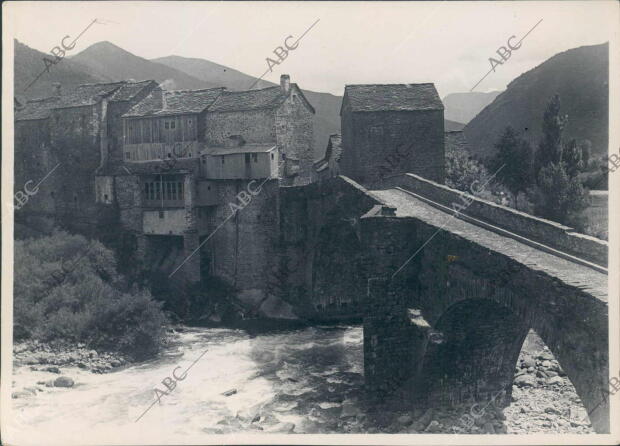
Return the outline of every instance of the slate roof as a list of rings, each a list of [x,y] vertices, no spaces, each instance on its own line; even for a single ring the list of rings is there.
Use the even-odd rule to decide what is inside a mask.
[[[434,110],[443,110],[443,105],[433,83],[422,83],[418,84],[379,84],[357,85],[347,85],[345,88],[345,95],[353,112],[399,111]]]
[[[23,120],[44,119],[49,117],[52,109],[95,105],[103,99],[101,98],[108,97],[113,102],[130,100],[151,83],[155,82],[146,80],[137,82],[129,81],[124,81],[108,83],[84,84],[80,85],[74,90],[60,96],[54,96],[46,98],[29,100],[24,104],[24,108],[16,113],[15,120]]]
[[[48,97],[50,98],[35,99],[27,101],[23,106],[23,107],[15,112],[15,120],[18,121],[32,120],[45,119],[49,117],[53,108],[59,101],[59,97]]]
[[[173,91],[157,89],[153,90],[145,99],[141,101],[124,114],[123,117],[138,117],[159,116],[200,113],[206,109],[225,91],[224,87],[198,90],[177,90]]]
[[[250,144],[245,144],[241,146],[237,147],[232,147],[228,148],[224,147],[209,147],[202,151],[201,150],[201,154],[216,155],[243,154],[241,153],[265,153],[270,151],[276,148],[275,143],[268,144],[254,143]]]
[[[237,92],[225,91],[213,104],[209,109],[210,112],[220,112],[239,111],[278,107],[285,99],[280,86],[265,88],[265,89],[242,91]]]

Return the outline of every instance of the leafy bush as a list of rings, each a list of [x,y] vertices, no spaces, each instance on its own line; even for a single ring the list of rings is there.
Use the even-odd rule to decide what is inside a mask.
[[[470,156],[466,150],[458,147],[453,147],[447,146],[445,155],[446,169],[446,185],[453,188],[471,193],[472,183],[479,187],[486,183],[489,177],[487,170],[482,164]]]
[[[155,302],[146,291],[129,292],[122,287],[123,279],[116,270],[116,263],[112,252],[97,241],[90,241],[81,236],[71,235],[64,232],[56,232],[52,236],[15,241],[14,319],[14,334],[17,339],[32,338],[47,342],[54,341],[83,342],[95,348],[120,351],[137,359],[152,355],[158,351],[163,341],[167,321],[159,303]]]

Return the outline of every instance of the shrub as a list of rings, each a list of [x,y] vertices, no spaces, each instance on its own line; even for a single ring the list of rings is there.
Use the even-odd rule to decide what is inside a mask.
[[[160,304],[154,301],[146,291],[137,291],[130,293],[121,289],[122,277],[117,273],[115,260],[112,252],[97,241],[90,241],[81,236],[72,235],[62,232],[56,232],[52,236],[15,242],[14,321],[14,334],[16,339],[32,338],[47,342],[54,341],[83,342],[93,347],[122,352],[137,359],[155,354],[162,343],[167,322]]]

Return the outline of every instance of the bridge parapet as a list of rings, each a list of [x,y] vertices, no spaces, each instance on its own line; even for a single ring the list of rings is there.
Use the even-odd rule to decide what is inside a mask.
[[[607,267],[608,247],[608,242],[576,232],[573,228],[482,199],[470,194],[457,190],[410,173],[386,177],[378,188],[383,189],[401,187],[431,201],[450,208],[455,212],[479,219],[522,236],[602,266]]]

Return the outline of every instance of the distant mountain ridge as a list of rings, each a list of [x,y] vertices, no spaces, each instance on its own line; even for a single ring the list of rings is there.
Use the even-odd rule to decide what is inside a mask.
[[[464,130],[472,153],[482,158],[492,156],[495,152],[494,145],[503,130],[509,125],[521,133],[536,148],[542,134],[542,122],[544,111],[551,97],[556,93],[560,95],[562,114],[568,115],[568,122],[564,134],[565,139],[575,138],[579,140],[587,139],[591,141],[593,155],[602,155],[607,153],[608,147],[609,47],[609,43],[579,47],[558,54],[518,77],[510,83],[505,91],[468,123]]]
[[[455,93],[449,94],[443,98],[444,108],[444,119],[450,120],[465,124],[469,123],[474,117],[497,97],[502,92],[498,91],[488,92],[489,93],[477,92],[473,92]]]
[[[44,71],[45,67],[43,58],[53,59],[52,56],[31,48],[14,39],[14,92],[17,97],[33,98],[46,97],[51,94],[54,83],[60,82],[65,90],[71,90],[80,84],[104,82],[112,80],[79,63],[68,59],[64,59],[53,65],[35,81],[38,75]]]
[[[277,84],[250,76],[237,70],[203,59],[189,58],[178,56],[168,56],[152,60],[158,63],[173,67],[201,80],[217,83],[231,90],[242,90],[262,88],[266,88]],[[315,159],[323,157],[330,134],[340,133],[340,109],[342,97],[330,94],[303,90],[305,96],[315,108],[314,131],[315,138],[314,147]],[[291,82],[295,82],[294,73],[291,73]]]
[[[492,97],[497,94],[494,100],[474,117],[464,128],[472,152],[482,157],[490,156],[494,152],[493,145],[505,127],[511,125],[522,132],[535,145],[540,137],[540,127],[545,106],[552,94],[558,91],[562,99],[562,112],[570,115],[566,136],[591,140],[594,154],[606,153],[608,133],[608,43],[572,49],[557,55],[515,79],[504,93],[459,93],[447,95],[444,99],[445,109],[445,131],[461,130],[464,120],[454,119],[455,115],[465,118]],[[257,78],[208,60],[171,56],[148,60],[134,55],[108,42],[96,43],[74,56],[65,58],[44,74],[24,94],[24,89],[45,67],[42,60],[48,56],[15,40],[15,94],[29,98],[50,96],[54,82],[61,82],[63,90],[70,90],[83,83],[107,82],[130,79],[140,80],[154,79],[169,89],[197,89],[223,86],[231,90],[244,90],[253,85]],[[316,110],[314,127],[315,133],[315,159],[322,157],[330,134],[340,133],[340,116],[341,96],[304,90],[305,94]],[[254,88],[264,88],[276,84],[261,79]],[[295,83],[295,75],[291,72],[291,80]]]
[[[70,58],[71,61],[78,62],[103,76],[116,81],[127,79],[133,79],[137,80],[152,79],[160,83],[168,81],[167,89],[190,89],[213,88],[221,86],[217,83],[198,79],[178,69],[142,58],[131,53],[109,42],[105,41],[96,43]]]

